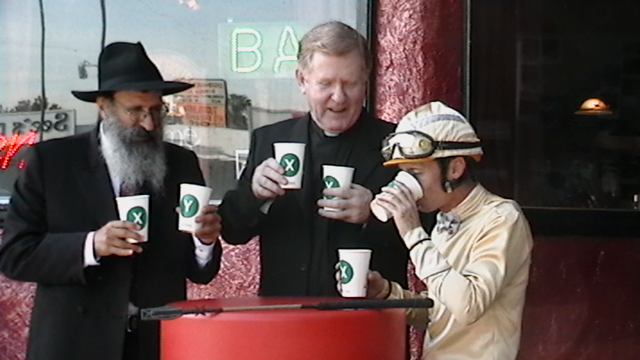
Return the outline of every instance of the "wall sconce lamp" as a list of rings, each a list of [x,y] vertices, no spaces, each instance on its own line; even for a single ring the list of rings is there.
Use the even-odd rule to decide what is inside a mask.
[[[86,68],[89,67],[97,67],[97,65],[91,63],[86,60],[85,60],[78,64],[78,74],[80,79],[86,79],[88,76]]]
[[[580,108],[574,113],[580,115],[608,115],[612,114],[612,112],[607,104],[602,100],[598,98],[588,98],[582,103]]]

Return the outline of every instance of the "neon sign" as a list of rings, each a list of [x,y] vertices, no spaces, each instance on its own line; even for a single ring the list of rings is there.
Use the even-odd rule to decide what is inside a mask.
[[[239,73],[247,73],[254,72],[263,65],[263,57],[261,48],[263,44],[263,36],[261,32],[255,29],[249,28],[235,28],[231,34],[231,41],[232,71]],[[279,36],[276,52],[276,57],[273,63],[273,72],[277,74],[280,70],[282,63],[286,61],[290,61],[294,62],[297,60],[298,42],[294,29],[290,26],[285,26],[282,30]],[[244,53],[253,54],[253,58],[248,59],[244,64],[240,64],[239,58]],[[244,37],[244,42],[249,44],[246,46],[241,46],[239,40]],[[291,53],[287,55],[287,45],[291,49]]]
[[[231,35],[232,46],[232,53],[231,51],[232,61],[231,63],[232,67],[232,71],[240,73],[249,73],[254,71],[260,67],[263,60],[261,51],[259,50],[262,45],[262,36],[260,32],[254,29],[245,28],[243,29],[234,29]],[[239,63],[239,58],[241,53],[252,53],[255,57],[253,64],[248,64],[242,67]],[[239,46],[238,40],[242,35],[253,37],[253,43],[247,46]]]
[[[0,134],[0,170],[6,170],[16,154],[23,146],[30,146],[36,143],[37,136],[37,132],[33,131],[30,131],[24,135],[17,133],[12,134],[9,138],[3,134]],[[25,164],[23,159],[17,165],[18,169],[22,169]]]
[[[297,25],[270,23],[259,23],[246,26],[235,24],[222,24],[219,28],[219,42],[220,46],[219,57],[221,68],[224,72],[224,77],[246,78],[275,77],[293,77],[296,63],[299,44],[299,35],[307,30],[308,25]]]
[[[7,170],[14,163],[19,150],[25,147],[30,146],[40,141],[72,135],[75,131],[75,110],[69,110],[57,109],[44,112],[44,118],[40,112],[26,112],[0,113],[0,170]],[[23,159],[16,164],[18,169],[22,169],[25,164]],[[40,118],[44,120],[33,120]]]

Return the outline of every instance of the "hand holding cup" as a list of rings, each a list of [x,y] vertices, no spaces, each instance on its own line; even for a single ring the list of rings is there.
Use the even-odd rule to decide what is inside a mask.
[[[148,241],[149,217],[149,195],[135,195],[131,196],[122,196],[116,197],[116,201],[120,220],[131,222],[137,225],[139,229],[135,230],[140,236],[139,238],[128,238],[127,241],[131,243],[144,242]]]
[[[355,224],[364,224],[369,220],[370,214],[369,206],[373,196],[370,190],[363,186],[352,182],[349,188],[326,188],[322,191],[324,195],[334,197],[331,199],[325,199],[324,197],[318,200],[317,204],[320,208],[317,212],[322,216],[334,220],[338,220]]]
[[[274,199],[285,194],[285,190],[281,187],[286,184],[287,180],[284,175],[284,170],[274,158],[268,158],[261,163],[254,171],[251,186],[254,196],[259,199]]]
[[[349,189],[353,178],[353,174],[355,170],[354,167],[330,165],[323,165],[323,177],[324,189],[331,189],[335,188],[344,189]],[[325,206],[323,210],[330,211],[338,211],[341,209]],[[323,199],[330,200],[335,199],[337,196],[324,195]]]
[[[413,201],[415,202],[423,197],[423,191],[420,183],[413,174],[404,171],[399,171],[394,179],[386,186],[393,188],[398,188],[399,184],[403,184],[410,192]],[[370,205],[372,213],[381,221],[385,222],[394,216],[386,209],[380,205],[380,198],[386,197],[387,201],[390,194],[383,191],[374,198]]]
[[[135,231],[140,228],[132,222],[126,221],[115,220],[107,223],[94,233],[93,241],[94,253],[97,258],[115,255],[116,256],[129,256],[143,251],[142,246],[134,245],[140,241],[142,236]],[[127,239],[133,239],[132,243]]]
[[[382,188],[383,193],[377,195],[375,199],[376,205],[380,207],[393,218],[400,237],[404,237],[406,233],[422,225],[419,212],[418,205],[410,189],[402,183],[398,182],[392,186],[387,186]]]
[[[180,201],[178,211],[179,215],[178,228],[180,231],[192,233],[203,243],[208,244],[212,244],[216,242],[220,236],[221,226],[221,220],[216,207],[208,204],[212,191],[210,187],[194,184],[184,183],[180,185]]]
[[[203,207],[199,216],[195,219],[196,223],[200,224],[194,234],[203,244],[214,244],[220,237],[222,227],[221,222],[221,218],[217,212],[217,207],[208,204],[207,206]]]
[[[182,183],[180,187],[179,214],[178,227],[179,231],[194,233],[202,227],[202,222],[196,222],[197,217],[203,213],[203,209],[208,205],[212,189],[209,187],[196,184]]]
[[[302,189],[302,183],[304,164],[304,160],[306,144],[302,143],[288,142],[278,142],[273,144],[274,150],[275,160],[284,170],[283,174],[287,181],[286,184],[282,184],[279,186],[283,189]]]

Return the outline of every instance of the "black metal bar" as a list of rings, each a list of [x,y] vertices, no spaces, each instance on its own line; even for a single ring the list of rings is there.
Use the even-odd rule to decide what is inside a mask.
[[[395,299],[391,300],[379,299],[365,299],[351,300],[336,302],[321,302],[309,305],[303,305],[302,308],[314,308],[320,310],[331,310],[354,309],[374,309],[397,308],[429,308],[433,306],[433,301],[428,298],[423,298],[421,299]]]
[[[329,310],[360,309],[410,308],[429,308],[433,306],[433,301],[427,297],[423,299],[398,299],[388,300],[366,299],[358,299],[342,301],[324,302],[320,302],[309,304],[282,304],[226,307],[216,308],[205,308],[185,309],[169,306],[145,308],[139,310],[140,320],[165,320],[174,319],[187,314],[200,314],[236,311],[248,311],[284,309],[306,309]]]

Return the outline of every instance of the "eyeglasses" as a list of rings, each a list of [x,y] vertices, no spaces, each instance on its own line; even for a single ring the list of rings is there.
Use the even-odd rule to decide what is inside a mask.
[[[425,158],[430,156],[437,150],[442,150],[465,149],[480,147],[480,142],[460,142],[436,141],[429,135],[419,131],[413,130],[409,131],[392,133],[383,139],[381,153],[386,162],[392,159],[396,148],[402,156],[407,159]]]
[[[113,102],[119,105],[128,116],[133,120],[141,121],[145,119],[150,116],[153,120],[160,120],[164,118],[168,114],[169,110],[167,103],[162,103],[162,105],[151,108],[147,111],[141,108],[128,109],[122,104],[114,99]]]

